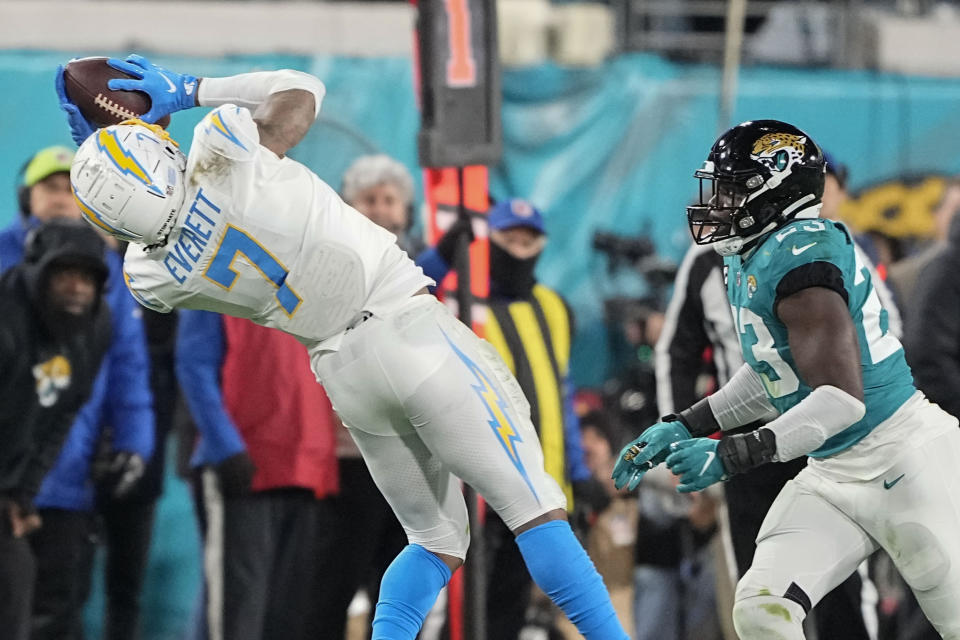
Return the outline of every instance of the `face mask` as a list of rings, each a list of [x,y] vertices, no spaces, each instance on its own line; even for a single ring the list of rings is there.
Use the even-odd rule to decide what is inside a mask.
[[[515,257],[495,243],[490,242],[490,272],[491,294],[507,297],[523,297],[529,295],[536,281],[534,271],[539,255],[538,254],[522,260]]]

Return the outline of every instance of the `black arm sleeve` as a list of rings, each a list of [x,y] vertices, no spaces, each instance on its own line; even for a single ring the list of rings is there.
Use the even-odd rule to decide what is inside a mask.
[[[821,287],[833,290],[843,298],[845,302],[849,302],[848,295],[844,286],[843,274],[836,265],[828,262],[817,261],[798,266],[787,273],[779,282],[776,289],[776,297],[774,305],[774,311],[781,300],[804,289],[812,287]]]
[[[960,321],[960,278],[956,275],[960,269],[960,250],[951,248],[944,252],[936,254],[917,279],[917,289],[914,295],[915,304],[906,326],[904,344],[906,357],[913,371],[917,387],[945,410],[955,416],[960,415]]]

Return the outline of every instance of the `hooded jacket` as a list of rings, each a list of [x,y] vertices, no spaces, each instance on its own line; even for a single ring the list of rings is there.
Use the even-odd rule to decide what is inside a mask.
[[[110,309],[112,340],[102,364],[98,380],[70,430],[59,457],[43,482],[36,501],[36,506],[74,510],[89,510],[94,508],[94,491],[91,476],[91,464],[96,454],[103,426],[109,424],[112,428],[114,449],[134,452],[148,460],[154,451],[154,425],[153,398],[149,383],[150,361],[147,351],[141,310],[124,285],[122,277],[122,259],[116,251],[107,250],[105,258],[110,272],[104,291],[104,300]],[[0,232],[0,274],[24,260],[24,248],[28,234],[42,224],[35,216],[16,221]]]
[[[95,232],[84,226],[60,223],[39,228],[32,247],[28,251],[28,261],[9,270],[0,277],[0,385],[0,492],[25,506],[31,504],[45,475],[55,461],[74,416],[88,394],[110,340],[110,312],[100,299],[108,269],[103,260],[103,242]],[[46,302],[46,291],[52,268],[62,264],[79,265],[95,274],[98,284],[97,300],[88,319],[63,318]]]

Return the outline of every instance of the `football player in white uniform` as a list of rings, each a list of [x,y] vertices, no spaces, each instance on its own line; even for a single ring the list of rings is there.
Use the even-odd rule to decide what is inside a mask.
[[[137,299],[150,309],[198,308],[245,318],[293,334],[308,347],[313,369],[358,445],[375,480],[405,529],[409,542],[384,575],[373,624],[373,638],[413,639],[439,591],[463,562],[470,537],[460,478],[478,490],[512,529],[533,579],[565,612],[588,640],[626,639],[604,585],[566,521],[564,494],[544,470],[542,454],[522,391],[492,347],[459,322],[425,288],[433,282],[397,247],[393,236],[344,203],[330,186],[285,153],[302,139],[317,116],[325,89],[315,76],[288,70],[244,74],[223,78],[196,78],[157,67],[139,55],[109,62],[135,78],[112,80],[110,88],[148,92],[153,106],[143,119],[152,122],[168,113],[195,106],[215,107],[196,127],[188,156],[161,128],[137,121],[93,131],[73,104],[60,95],[76,139],[89,134],[78,150],[71,173],[74,192],[89,223],[130,244],[125,257],[126,282]]]

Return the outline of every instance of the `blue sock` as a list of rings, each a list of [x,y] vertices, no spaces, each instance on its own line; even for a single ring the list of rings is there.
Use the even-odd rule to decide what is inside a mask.
[[[389,566],[382,579],[372,627],[372,640],[414,640],[418,633],[428,612],[432,607],[439,593],[451,578],[451,572],[441,559],[420,545],[410,544],[405,547]]]
[[[556,520],[535,527],[517,536],[516,540],[529,572],[536,583],[564,612],[587,640],[630,640],[628,635],[618,621],[607,590],[600,576],[566,521]]]

